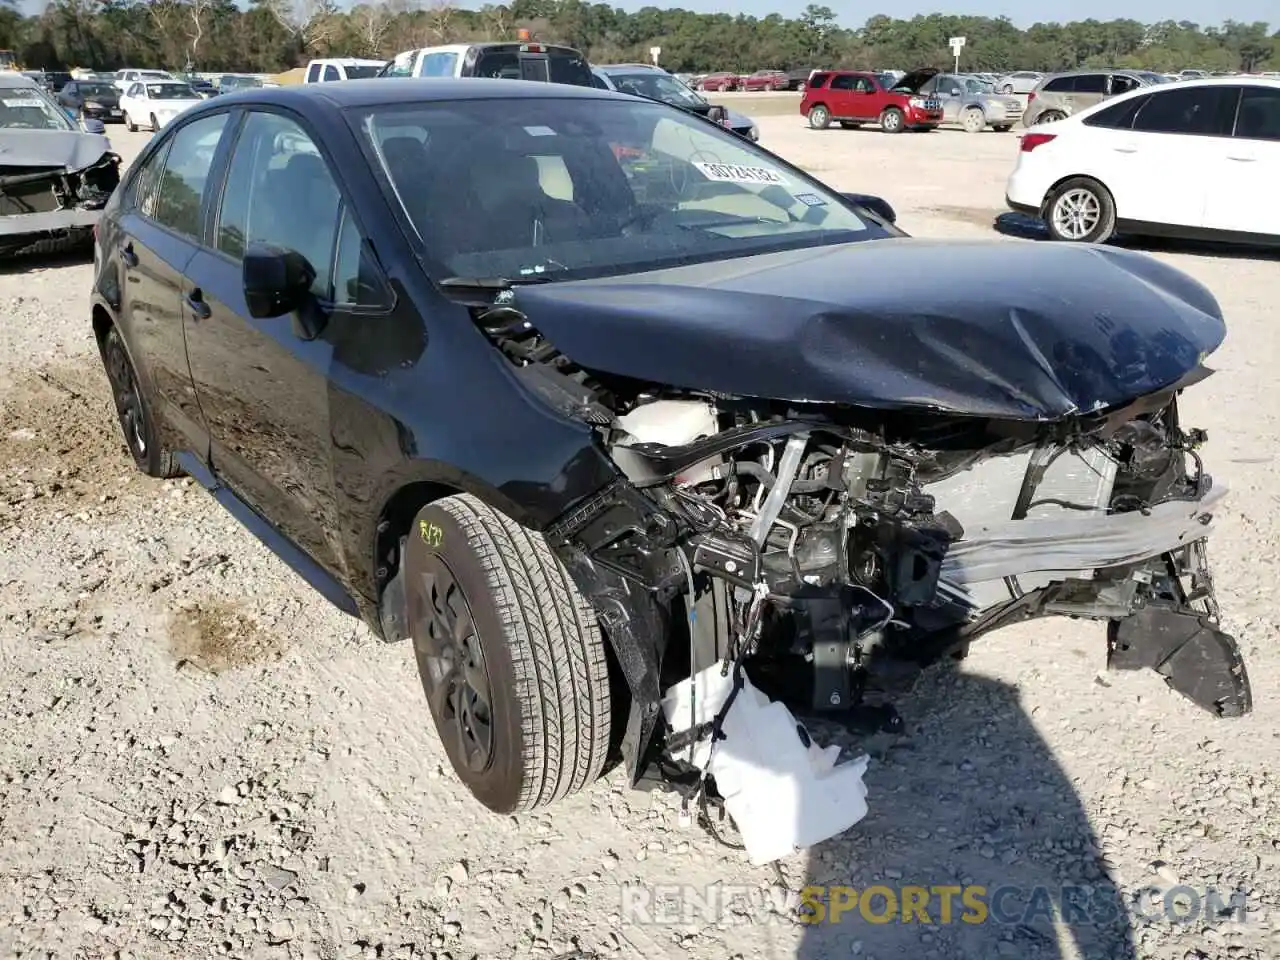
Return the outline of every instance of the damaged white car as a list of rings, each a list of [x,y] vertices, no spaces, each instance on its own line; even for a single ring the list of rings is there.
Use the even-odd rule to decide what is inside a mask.
[[[82,129],[52,97],[22,74],[0,73],[0,255],[56,251],[84,244],[90,239],[92,228],[119,181],[120,157],[112,151],[100,120],[86,120]]]

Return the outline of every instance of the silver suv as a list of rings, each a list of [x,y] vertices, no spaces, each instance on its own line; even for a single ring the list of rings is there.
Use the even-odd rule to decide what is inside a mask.
[[[1108,98],[1140,87],[1169,82],[1164,76],[1149,71],[1133,70],[1079,70],[1045,76],[1028,96],[1028,104],[1021,120],[1025,126],[1062,119]]]

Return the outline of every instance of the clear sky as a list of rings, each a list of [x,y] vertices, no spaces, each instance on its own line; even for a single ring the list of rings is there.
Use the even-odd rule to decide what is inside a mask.
[[[1021,28],[1037,21],[1131,18],[1144,22],[1164,20],[1187,20],[1204,25],[1219,23],[1227,18],[1248,22],[1261,20],[1272,22],[1272,31],[1280,29],[1280,8],[1277,0],[1229,0],[1220,7],[1215,4],[1208,10],[1203,0],[1079,0],[1046,6],[1012,0],[901,0],[883,7],[885,13],[901,19],[936,12],[959,15],[1007,16]],[[788,16],[796,16],[811,0],[686,0],[666,3],[661,0],[615,0],[614,5],[631,11],[647,5],[682,7],[700,12],[739,12],[760,17],[776,12]],[[842,26],[857,27],[877,11],[874,7],[850,11],[836,0],[828,0],[826,5],[836,11]],[[48,0],[19,0],[19,8],[27,13],[38,12]],[[459,7],[479,8],[485,0],[460,0]]]

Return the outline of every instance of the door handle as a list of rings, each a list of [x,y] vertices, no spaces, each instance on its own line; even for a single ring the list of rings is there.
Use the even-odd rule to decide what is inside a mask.
[[[126,242],[120,246],[120,255],[122,260],[127,267],[135,267],[138,263],[138,258],[134,250],[132,242]]]
[[[204,301],[200,290],[197,287],[185,295],[184,300],[185,304],[193,313],[197,319],[208,319],[211,315],[211,309],[207,302]]]

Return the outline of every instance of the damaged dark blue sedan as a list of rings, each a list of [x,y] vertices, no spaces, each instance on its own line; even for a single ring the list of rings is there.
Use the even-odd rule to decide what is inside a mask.
[[[905,676],[1006,624],[1050,614],[1097,620],[1113,669],[1155,668],[1173,688],[1220,717],[1249,712],[1250,689],[1236,642],[1221,629],[1204,546],[1224,491],[1195,452],[1205,435],[1179,418],[1178,396],[1210,373],[1203,363],[1225,337],[1220,306],[1201,284],[1150,257],[1104,247],[1000,242],[943,244],[906,238],[883,199],[835,192],[788,162],[700,117],[659,103],[588,88],[470,79],[365,81],[234,93],[191,108],[150,142],[107,207],[99,230],[92,319],[128,446],[139,467],[155,477],[188,472],[324,596],[392,642],[411,637],[430,711],[458,776],[493,811],[529,810],[588,785],[617,754],[634,782],[652,772],[722,796],[760,861],[847,827],[866,807],[825,808],[805,792],[823,764],[788,712],[826,711],[894,730],[891,694]],[[752,822],[762,796],[804,814]],[[750,751],[765,750],[790,793],[751,766]],[[980,279],[995,270],[1025,281],[995,289]]]

